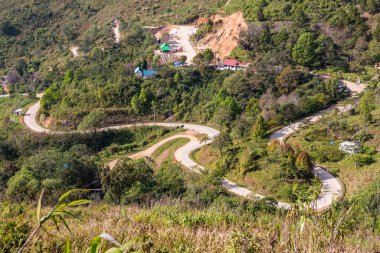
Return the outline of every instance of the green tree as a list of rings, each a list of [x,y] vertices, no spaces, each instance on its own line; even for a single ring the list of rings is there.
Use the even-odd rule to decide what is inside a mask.
[[[368,51],[372,61],[375,62],[376,62],[380,61],[380,43],[375,39],[373,39],[368,45]]]
[[[367,123],[371,122],[373,118],[371,112],[371,111],[375,109],[375,97],[372,91],[367,90],[363,96],[361,97],[359,109],[360,113],[361,114],[363,115],[365,123]]]
[[[186,63],[187,60],[187,56],[186,55],[182,55],[181,57],[180,55],[180,61],[182,64]]]
[[[214,54],[212,50],[207,48],[202,52],[198,53],[193,59],[193,63],[198,66],[198,68],[202,71],[204,71],[206,67],[207,66],[212,62],[214,58]]]
[[[5,36],[17,36],[22,32],[16,28],[10,21],[6,20],[0,23],[0,35]]]
[[[103,192],[105,193],[107,198],[115,202],[124,204],[143,200],[148,194],[154,185],[153,169],[142,159],[136,160],[131,160],[130,158],[126,158],[119,161],[113,169],[105,168],[101,171],[101,180]]]
[[[272,48],[273,45],[271,32],[269,26],[270,25],[264,24],[262,26],[262,30],[260,34],[259,43],[260,41],[260,47],[261,51],[267,52],[268,51]]]
[[[345,87],[341,82],[340,78],[333,78],[326,81],[325,80],[324,87],[325,91],[327,95],[331,101],[336,101],[348,94],[345,88],[343,87]]]
[[[287,94],[294,90],[297,86],[299,83],[300,76],[300,72],[293,67],[291,66],[286,66],[281,72],[275,79],[276,85],[277,90],[281,93],[285,93]]]
[[[173,78],[173,80],[177,85],[179,83],[181,79],[181,75],[180,72],[176,72]]]
[[[293,59],[299,64],[306,67],[319,67],[321,64],[321,54],[324,50],[323,49],[323,45],[320,40],[318,40],[314,34],[310,32],[303,32],[294,46],[292,52]]]
[[[303,178],[308,178],[312,177],[312,174],[313,164],[309,154],[307,152],[303,151],[298,154],[295,161],[295,165],[298,171],[298,175],[302,177]]]
[[[213,145],[219,149],[221,155],[223,156],[223,152],[225,149],[226,148],[232,144],[232,140],[228,132],[222,132],[214,138],[214,140]]]
[[[20,59],[16,62],[15,67],[16,71],[18,72],[20,76],[25,76],[27,74],[28,66],[25,60],[24,59]]]
[[[308,17],[305,13],[301,7],[298,7],[295,11],[295,12],[292,17],[292,24],[296,29],[303,28],[307,26],[309,22],[309,18]]]
[[[214,57],[214,54],[212,50],[208,48],[206,49],[205,49],[203,53],[203,57],[206,62],[210,62],[213,61]]]
[[[64,79],[63,82],[65,84],[70,84],[72,81],[74,77],[74,72],[71,70],[67,70],[65,73]]]
[[[268,127],[267,123],[261,115],[259,115],[256,120],[255,124],[252,130],[251,135],[252,139],[261,138],[265,138],[267,135]]]
[[[143,89],[142,88],[138,96],[136,93],[132,98],[131,103],[132,108],[135,112],[136,113],[141,113],[143,114],[148,112],[151,108],[151,95],[147,90]]]
[[[159,168],[155,176],[156,180],[156,184],[155,191],[158,196],[168,195],[171,196],[178,196],[186,191],[185,183],[182,168],[172,163],[166,162]]]
[[[82,122],[79,124],[78,128],[79,130],[83,130],[100,127],[100,123],[105,119],[107,115],[105,111],[103,110],[95,110],[93,111],[92,111],[87,115],[83,118]]]
[[[42,98],[41,99],[41,106],[42,112],[47,113],[53,105],[54,105],[59,101],[60,97],[60,89],[58,85],[59,84],[53,84],[46,90]]]
[[[248,117],[252,118],[256,116],[257,114],[261,112],[258,99],[254,97],[252,97],[249,101],[246,107],[245,111],[245,115]]]
[[[229,96],[222,102],[222,106],[225,106],[228,110],[232,118],[235,119],[237,115],[241,112],[240,106],[239,105],[233,97]]]
[[[35,197],[35,196],[38,191],[40,187],[40,183],[27,168],[23,168],[15,174],[15,176],[10,179],[8,183],[8,186],[6,191],[6,195],[14,200],[26,200]]]

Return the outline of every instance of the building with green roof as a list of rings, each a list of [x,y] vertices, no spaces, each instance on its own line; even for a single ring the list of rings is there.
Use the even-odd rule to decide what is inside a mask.
[[[171,50],[170,44],[169,46],[167,43],[165,43],[161,45],[160,48],[161,52],[165,53],[169,53]]]

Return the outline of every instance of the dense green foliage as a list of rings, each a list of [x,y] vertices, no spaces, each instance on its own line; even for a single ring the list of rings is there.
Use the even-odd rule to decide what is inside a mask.
[[[329,119],[316,129],[300,134],[302,138],[291,145],[273,142],[268,145],[266,139],[271,132],[298,119],[326,108],[345,98],[350,94],[342,84],[340,75],[321,76],[315,73],[325,70],[359,73],[380,60],[380,21],[377,17],[380,7],[376,0],[304,0],[300,1],[232,0],[223,8],[229,13],[242,10],[249,27],[240,34],[238,47],[231,54],[252,63],[246,71],[219,71],[209,67],[215,56],[212,50],[206,49],[194,58],[194,66],[180,68],[158,65],[153,53],[158,45],[152,33],[142,25],[162,25],[164,21],[189,24],[200,16],[213,13],[228,1],[216,0],[201,1],[177,0],[153,1],[59,1],[12,0],[0,3],[0,71],[11,93],[33,92],[29,97],[0,98],[0,240],[0,251],[13,252],[24,242],[32,227],[29,205],[17,203],[34,201],[42,189],[46,190],[45,204],[51,204],[62,193],[72,188],[99,188],[97,192],[86,195],[97,202],[90,211],[81,209],[81,213],[90,217],[72,240],[77,251],[82,252],[89,239],[106,229],[113,230],[120,241],[137,234],[143,238],[136,247],[146,252],[182,252],[205,251],[220,244],[230,252],[279,252],[290,251],[309,252],[342,251],[346,248],[353,251],[378,251],[379,217],[378,141],[379,115],[378,103],[379,95],[378,81],[367,78],[371,87],[361,96],[357,106],[342,118]],[[124,157],[169,134],[173,131],[156,127],[144,127],[116,131],[96,132],[95,128],[132,122],[164,120],[201,123],[211,125],[221,130],[211,146],[204,147],[217,150],[211,173],[196,175],[184,172],[178,165],[166,162],[159,166],[149,159],[132,160]],[[350,200],[340,202],[326,214],[314,215],[303,203],[312,201],[320,192],[320,182],[315,180],[312,172],[313,162],[326,164],[345,181]],[[12,115],[13,110],[31,103],[35,91],[44,91],[39,120],[56,129],[90,129],[84,133],[57,135],[31,134],[21,127],[20,119]],[[226,193],[220,184],[223,176],[276,198],[296,203],[289,212],[275,210],[270,199],[257,202],[239,199]],[[57,252],[63,249],[63,236],[58,233],[56,239],[43,240],[31,243],[31,250]],[[339,150],[337,141],[348,140],[357,140],[363,148],[351,157]],[[147,79],[135,77],[135,66],[157,70],[155,78]],[[115,16],[120,21],[121,43],[115,43],[111,22]],[[200,28],[194,37],[198,40],[214,29],[210,20]],[[212,228],[216,231],[210,241],[222,234],[229,235],[213,244],[198,239],[207,236]],[[122,157],[112,170],[103,166],[107,161]],[[79,45],[80,56],[72,57],[68,48]],[[89,223],[102,228],[89,229]],[[357,180],[361,185],[350,186]],[[353,170],[348,173],[343,166]]]
[[[291,63],[313,68],[323,68],[328,67],[336,70],[347,71],[361,71],[364,65],[371,65],[379,61],[378,33],[379,21],[377,14],[379,10],[378,1],[346,1],[310,0],[296,1],[278,0],[274,1],[260,0],[249,1],[243,0],[237,0],[224,7],[229,14],[240,10],[248,24],[248,31],[242,31],[240,38],[240,50],[244,50],[253,57],[258,56],[272,57],[277,59],[276,66],[282,66]]]
[[[145,145],[154,139],[171,131],[168,130],[161,130],[156,127],[147,127],[138,129],[82,134],[74,134],[62,136],[45,136],[29,134],[19,130],[14,132],[10,131],[6,133],[0,132],[1,143],[0,144],[0,199],[27,200],[36,199],[36,195],[44,188],[49,193],[47,199],[52,200],[66,190],[79,187],[88,187],[95,188],[101,185],[99,175],[100,168],[104,165],[99,160],[100,156],[107,158],[110,152],[115,153],[130,152],[137,148]]]
[[[14,66],[20,57],[24,59],[31,64],[27,72],[31,74],[42,72],[46,73],[49,68],[61,65],[62,56],[70,55],[69,46],[73,44],[80,45],[81,50],[88,52],[94,43],[104,46],[113,44],[112,33],[110,23],[114,17],[131,20],[147,25],[160,25],[164,22],[189,23],[202,15],[212,14],[216,9],[224,4],[224,0],[208,0],[197,3],[188,0],[184,1],[172,0],[144,2],[127,0],[105,2],[101,0],[90,1],[84,0],[78,0],[65,2],[42,0],[37,2],[30,0],[13,0],[0,2],[0,14],[2,18],[0,22],[0,74],[5,70]],[[122,29],[129,30],[129,25],[122,24]]]

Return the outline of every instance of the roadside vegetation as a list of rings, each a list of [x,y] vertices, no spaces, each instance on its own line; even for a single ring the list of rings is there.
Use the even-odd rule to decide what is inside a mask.
[[[153,152],[152,157],[152,158],[158,166],[165,162],[171,162],[175,161],[174,154],[175,151],[180,147],[184,145],[190,141],[186,138],[179,138],[168,142],[162,145]]]
[[[366,121],[364,115],[355,110],[343,115],[333,115],[310,127],[295,134],[289,138],[288,143],[298,149],[307,149],[313,160],[334,172],[344,183],[346,187],[346,197],[354,197],[362,188],[372,184],[375,179],[379,177],[380,169],[380,161],[379,153],[375,150],[379,147],[380,135],[380,111],[378,106],[376,110],[371,111],[370,121]],[[360,151],[356,154],[350,155],[339,150],[339,144],[345,141],[354,141],[359,143],[361,147]]]
[[[231,0],[227,6],[225,0],[192,1],[188,0],[134,1],[31,1],[12,0],[0,4],[0,72],[3,81],[12,96],[0,98],[0,252],[16,252],[26,243],[24,252],[107,252],[117,252],[380,252],[380,158],[379,154],[380,130],[380,96],[379,71],[373,66],[380,61],[380,6],[377,1],[309,0],[299,1]],[[146,25],[162,25],[167,22],[189,24],[201,17],[206,17],[221,10],[228,14],[241,10],[249,26],[238,37],[238,46],[232,52],[232,57],[252,63],[245,71],[220,71],[211,66],[216,56],[210,48],[195,56],[192,66],[178,67],[159,65],[153,53],[160,45]],[[199,175],[185,170],[174,161],[174,151],[189,141],[181,138],[168,142],[157,149],[152,156],[134,160],[126,156],[183,130],[158,127],[137,127],[119,130],[96,131],[101,127],[152,121],[157,122],[189,122],[211,126],[221,131],[212,143],[191,154],[195,161],[210,170]],[[312,173],[313,164],[320,164],[339,177],[345,185],[346,196],[325,212],[318,214],[306,206],[320,194],[321,183]],[[294,134],[284,143],[267,140],[271,133],[300,119],[339,104],[352,104],[352,110],[342,114],[334,112],[325,119]],[[85,129],[90,131],[55,135],[31,133],[13,113],[15,109],[24,108],[36,101],[36,92],[44,92],[38,121],[52,129],[68,131]],[[268,197],[260,201],[230,195],[221,186],[224,177]],[[354,96],[342,83],[342,78],[367,83],[366,91]],[[362,146],[358,153],[350,155],[339,150],[339,144],[345,140],[356,141]],[[191,39],[198,40],[212,32],[215,24],[208,20]],[[133,71],[137,66],[158,72],[154,78],[138,78]],[[120,23],[121,41],[116,44],[111,23],[115,17]],[[290,210],[276,210],[274,205],[279,199],[294,204]],[[74,58],[69,49],[72,44],[79,47],[80,55]],[[106,163],[117,158],[118,162],[111,170]],[[16,95],[30,91],[30,96]],[[208,140],[205,136],[198,136],[200,141]]]

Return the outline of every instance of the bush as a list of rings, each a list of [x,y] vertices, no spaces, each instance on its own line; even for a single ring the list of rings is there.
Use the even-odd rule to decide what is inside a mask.
[[[0,225],[0,251],[3,252],[16,252],[22,245],[26,240],[28,236],[30,229],[28,225],[23,223],[19,221],[11,221],[9,222],[1,222]]]
[[[158,196],[168,195],[171,196],[178,196],[187,190],[184,183],[184,178],[182,168],[176,165],[166,162],[161,166],[157,172],[156,177],[156,187],[155,191]]]
[[[15,175],[19,168],[14,165],[10,163],[3,163],[5,164],[0,164],[0,191],[4,190],[6,187],[8,180]]]
[[[323,163],[328,161],[331,162],[337,162],[341,160],[346,155],[341,151],[336,148],[337,147],[331,146],[323,146],[316,149],[315,155],[318,160]]]
[[[6,192],[7,196],[12,198],[13,199],[24,200],[35,197],[40,187],[39,181],[38,181],[28,169],[24,168],[19,171],[9,180],[8,185]]]
[[[111,170],[104,168],[101,172],[101,180],[103,191],[109,199],[116,203],[123,203],[138,202],[143,200],[153,188],[154,184],[153,170],[143,159],[135,160],[131,160],[130,158],[126,158],[119,161],[115,167]]]
[[[48,199],[54,200],[57,195],[62,193],[60,192],[72,188],[76,188],[91,184],[96,187],[93,183],[98,181],[98,168],[94,161],[89,157],[84,154],[89,151],[86,146],[74,145],[72,151],[62,152],[62,150],[54,149],[46,149],[23,160],[23,168],[8,180],[8,187],[6,192],[9,197],[25,200],[35,198],[36,193],[43,187],[47,188],[48,192]]]
[[[97,110],[91,112],[83,118],[82,122],[79,124],[78,129],[82,130],[99,127],[101,122],[106,118],[107,114],[102,110]]]
[[[365,131],[363,131],[361,132],[355,136],[355,139],[361,143],[363,144],[364,143],[372,139],[373,139],[373,134],[369,133]]]
[[[303,151],[298,154],[295,161],[295,165],[298,171],[299,176],[300,176],[303,178],[310,178],[314,175],[312,174],[313,164],[309,155],[307,152]]]
[[[203,207],[210,205],[212,203],[222,195],[227,195],[221,185],[221,178],[217,171],[209,174],[200,176],[195,174],[189,181],[190,182],[187,187],[187,190],[184,197],[184,201],[192,205]]]
[[[251,151],[250,150],[246,150],[240,157],[239,161],[240,171],[243,175],[249,172],[259,169],[259,167],[257,163],[255,161],[259,159],[261,155],[259,150],[255,150]]]
[[[363,153],[365,154],[356,154],[353,156],[355,161],[359,166],[363,166],[368,165],[374,162],[375,160],[373,156],[369,154]]]

